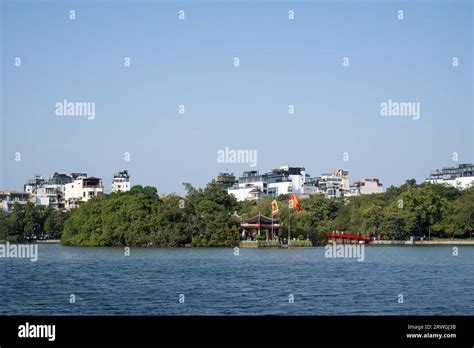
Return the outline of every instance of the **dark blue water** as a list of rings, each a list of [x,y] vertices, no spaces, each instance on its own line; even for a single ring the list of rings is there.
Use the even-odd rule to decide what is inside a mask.
[[[365,248],[365,260],[359,263],[354,259],[325,259],[323,248],[275,249],[270,250],[240,249],[240,256],[234,256],[232,248],[192,249],[131,249],[131,256],[125,256],[122,248],[75,248],[56,245],[40,245],[38,262],[22,259],[0,259],[0,314],[15,315],[237,315],[448,315],[474,315],[474,247],[459,247],[459,256],[453,256],[452,247],[408,247],[370,246]],[[70,304],[70,294],[76,295],[76,303]],[[184,303],[179,303],[179,294],[184,294]],[[288,301],[290,293],[294,295],[294,304]],[[399,294],[403,295],[404,303],[398,303]]]

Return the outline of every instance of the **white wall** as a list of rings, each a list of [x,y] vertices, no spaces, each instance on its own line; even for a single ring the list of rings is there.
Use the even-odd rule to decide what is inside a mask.
[[[449,180],[427,180],[432,183],[443,184],[447,184],[451,186],[456,187],[460,189],[464,189],[474,185],[474,177],[460,177],[455,179]]]
[[[123,178],[114,178],[112,184],[112,192],[126,192],[130,191],[130,181],[127,180]]]
[[[246,188],[229,188],[228,190],[228,194],[230,194],[234,195],[238,202],[243,201],[251,199],[256,199],[256,197],[249,193],[250,191],[254,189],[254,187],[250,187]]]
[[[378,182],[372,181],[364,181],[364,185],[360,187],[360,193],[362,194],[366,194],[379,193],[383,192],[383,188],[376,183]]]
[[[65,184],[65,196],[66,204],[67,204],[70,199],[82,200],[81,201],[85,202],[103,192],[103,187],[89,187],[83,188],[83,178],[78,178],[71,183]]]

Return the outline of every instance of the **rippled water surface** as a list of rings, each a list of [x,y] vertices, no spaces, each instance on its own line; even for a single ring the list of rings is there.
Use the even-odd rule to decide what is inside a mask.
[[[57,245],[39,245],[39,258],[36,263],[26,259],[0,259],[0,314],[69,315],[311,315],[357,315],[361,314],[380,315],[474,315],[474,247],[459,247],[459,256],[453,256],[453,248],[449,246],[427,247],[407,247],[369,246],[365,248],[365,261],[359,262],[355,259],[331,259],[325,257],[323,248],[269,249],[240,249],[240,256],[235,256],[232,248],[192,249],[131,249],[131,256],[124,256],[124,250],[119,248],[76,248]],[[69,303],[71,293],[76,296],[76,304]],[[179,303],[180,294],[184,294],[184,303]],[[294,303],[289,303],[290,294],[294,295]],[[397,303],[401,293],[404,303]]]

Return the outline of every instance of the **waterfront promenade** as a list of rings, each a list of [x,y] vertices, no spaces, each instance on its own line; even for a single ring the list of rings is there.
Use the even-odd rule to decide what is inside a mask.
[[[386,240],[375,240],[370,244],[375,245],[424,245],[428,246],[443,245],[474,245],[474,240],[459,240],[447,239],[445,240],[432,240],[416,241],[406,240],[408,241]]]

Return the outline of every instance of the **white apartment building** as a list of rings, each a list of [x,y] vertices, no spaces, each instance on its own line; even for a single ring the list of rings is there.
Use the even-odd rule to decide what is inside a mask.
[[[439,170],[434,170],[426,180],[428,182],[436,184],[444,184],[449,185],[455,187],[459,189],[464,189],[469,187],[474,186],[474,164],[459,164],[458,167],[446,167]]]
[[[364,178],[366,179],[361,179],[354,181],[354,183],[350,186],[349,193],[350,196],[354,196],[366,194],[381,193],[383,192],[383,186],[379,179],[375,178],[371,179]]]
[[[317,185],[320,191],[330,198],[335,198],[343,196],[349,191],[349,179],[347,170],[340,169],[330,174],[322,174],[321,177],[315,178],[318,184]]]
[[[318,194],[323,194],[329,198],[333,198],[383,192],[383,187],[378,179],[362,179],[355,181],[353,185],[350,185],[348,171],[343,169],[337,170],[329,174],[323,174],[318,177],[310,177],[303,167],[295,167],[284,166],[264,174],[260,174],[256,171],[244,172],[243,176],[239,178],[234,185],[227,189],[228,193],[234,195],[238,201],[251,200],[256,200],[263,196],[269,196],[276,197],[283,194],[293,193],[299,196],[308,196]]]
[[[59,196],[58,191],[62,189],[56,185],[44,185],[37,188],[34,193],[35,201],[35,205],[39,205],[48,206],[54,209],[58,209],[59,203]]]
[[[57,209],[63,209],[65,206],[64,194],[65,184],[70,183],[79,176],[87,176],[87,174],[79,173],[73,173],[70,175],[62,174],[55,172],[47,181],[40,175],[35,175],[34,179],[29,179],[24,186],[24,191],[32,196],[32,202],[36,205],[48,206]]]
[[[228,189],[228,193],[234,195],[238,201],[250,200],[254,200],[267,195],[274,197],[284,194],[294,193],[299,195],[304,194],[305,184],[307,176],[304,168],[300,167],[281,166],[281,167],[270,172],[261,174],[257,171],[252,171],[244,172],[243,176],[239,178],[236,184]]]
[[[43,184],[44,186],[45,181],[42,176],[37,174],[33,179],[28,180],[28,181],[24,186],[24,192],[31,194],[33,194],[36,190],[37,188],[42,186]]]
[[[66,208],[73,208],[82,202],[86,202],[90,199],[103,194],[103,187],[101,178],[82,176],[77,176],[72,182],[65,185],[65,189],[64,194],[65,198]]]
[[[114,176],[112,182],[112,192],[125,192],[130,191],[130,176],[127,170],[126,170],[118,172]]]
[[[25,204],[29,202],[31,196],[28,192],[8,191],[0,191],[0,204],[2,208],[5,212],[12,212],[16,203],[21,204]]]

